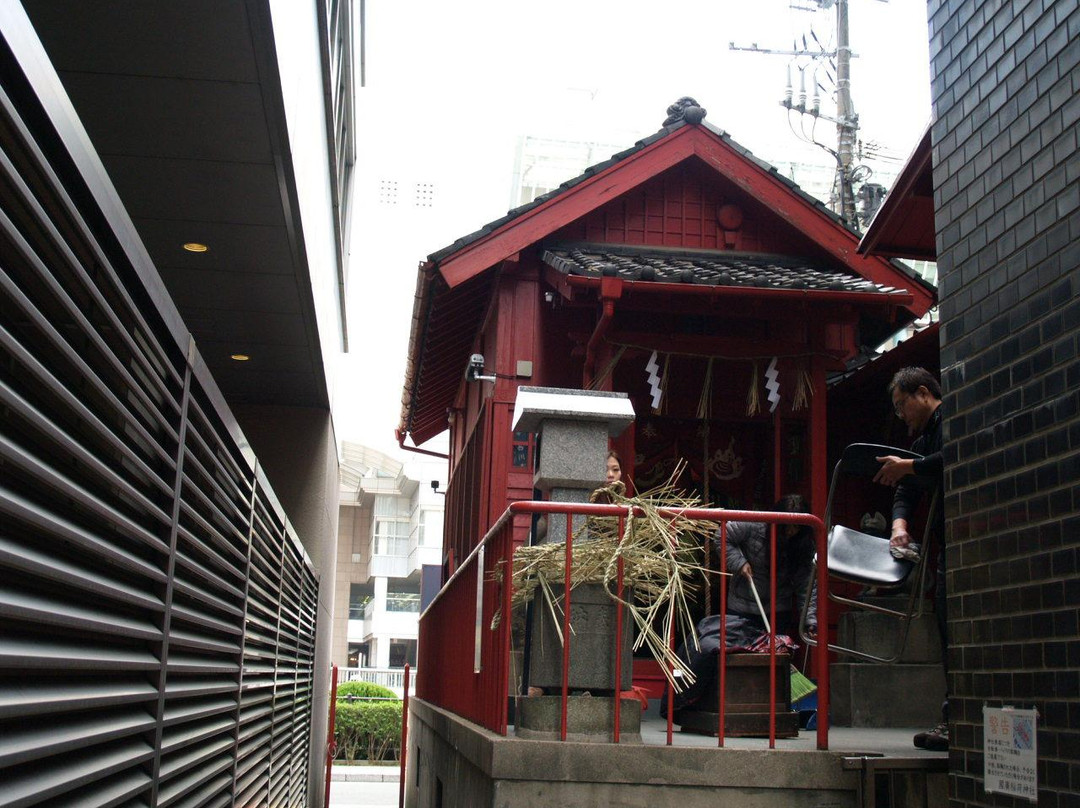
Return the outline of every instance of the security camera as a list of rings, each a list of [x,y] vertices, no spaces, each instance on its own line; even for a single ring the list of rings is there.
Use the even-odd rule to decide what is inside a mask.
[[[495,382],[495,375],[483,375],[485,363],[483,355],[479,354],[472,354],[469,359],[465,374],[466,382],[485,381]]]

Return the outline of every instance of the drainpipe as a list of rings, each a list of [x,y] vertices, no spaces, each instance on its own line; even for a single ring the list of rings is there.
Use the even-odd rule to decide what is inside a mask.
[[[442,459],[449,459],[449,454],[437,452],[416,447],[406,446],[404,442],[406,438],[406,433],[399,428],[395,428],[395,435],[399,446],[402,450],[435,457]]]
[[[596,355],[602,340],[609,330],[614,316],[615,302],[622,294],[623,283],[621,279],[606,276],[601,278],[600,291],[602,306],[602,313],[587,344],[584,364],[583,387],[588,388],[594,377],[595,373]]]

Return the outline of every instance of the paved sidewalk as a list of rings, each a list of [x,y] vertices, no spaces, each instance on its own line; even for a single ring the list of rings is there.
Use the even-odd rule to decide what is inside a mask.
[[[393,765],[332,765],[331,782],[355,782],[378,783],[399,782],[400,770],[398,763]]]
[[[398,765],[333,765],[331,774],[330,798],[329,802],[330,808],[397,808],[399,801],[400,783],[399,776],[400,770]]]

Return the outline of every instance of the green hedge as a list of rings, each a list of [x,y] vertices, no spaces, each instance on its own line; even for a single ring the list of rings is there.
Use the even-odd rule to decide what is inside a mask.
[[[350,681],[339,683],[337,689],[337,700],[345,700],[349,697],[362,698],[380,698],[399,699],[393,691],[383,686],[374,683],[363,681]]]
[[[337,759],[352,762],[357,760],[380,761],[395,761],[400,759],[400,743],[402,724],[402,703],[392,692],[380,686],[363,682],[348,682],[338,687],[338,699],[335,706],[335,739],[337,746]],[[379,698],[385,694],[394,700],[349,701],[341,700],[343,695]],[[347,686],[346,692],[342,694],[342,688]]]

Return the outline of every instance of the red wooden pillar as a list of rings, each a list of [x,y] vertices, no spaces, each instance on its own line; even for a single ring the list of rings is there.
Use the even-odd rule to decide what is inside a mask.
[[[782,467],[783,461],[783,428],[779,404],[772,415],[773,437],[773,459],[774,481],[772,502],[777,502],[786,492],[784,491]],[[768,503],[770,508],[773,503]]]
[[[535,365],[538,341],[540,337],[539,274],[537,269],[518,261],[516,257],[502,263],[503,274],[496,289],[497,310],[489,325],[489,334],[493,332],[494,370],[497,377],[491,401],[492,417],[490,424],[490,482],[487,503],[490,525],[498,519],[512,501],[531,498],[532,489],[532,469],[515,470],[512,465],[513,442],[512,421],[518,386],[532,384],[539,370]]]
[[[812,513],[820,518],[824,517],[828,488],[827,447],[827,397],[825,359],[816,353],[811,359],[811,372],[812,394],[810,401],[809,445],[810,449],[810,505]]]
[[[808,436],[810,467],[809,498],[811,513],[823,519],[828,493],[827,440],[827,399],[825,358],[816,352],[811,361],[811,382],[810,413]],[[823,647],[812,648],[807,660],[808,669],[817,671],[817,654],[827,653]],[[833,642],[829,625],[820,624],[819,635],[822,643]],[[823,700],[827,700],[827,683],[819,683],[819,694]],[[830,621],[835,621],[830,609]],[[819,602],[824,598],[819,592]]]

